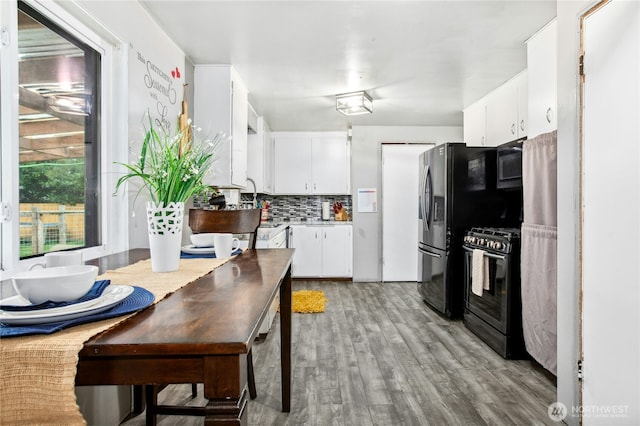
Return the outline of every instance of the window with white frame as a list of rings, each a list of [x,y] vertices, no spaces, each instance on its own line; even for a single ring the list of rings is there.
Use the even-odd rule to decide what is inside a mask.
[[[19,122],[18,182],[15,186],[19,193],[19,259],[42,255],[47,252],[96,246],[100,244],[100,104],[100,69],[101,55],[88,44],[25,3],[18,1],[18,76]]]

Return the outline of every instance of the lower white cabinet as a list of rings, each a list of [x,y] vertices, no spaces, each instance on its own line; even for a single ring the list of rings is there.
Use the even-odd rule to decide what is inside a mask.
[[[290,247],[295,248],[292,270],[292,277],[334,277],[339,278],[352,276],[352,225],[297,225],[291,226],[290,237]]]
[[[280,299],[279,301],[279,293],[277,293],[269,309],[265,318],[262,323],[259,331],[259,335],[262,336],[266,335],[269,331],[273,322],[278,311]]]

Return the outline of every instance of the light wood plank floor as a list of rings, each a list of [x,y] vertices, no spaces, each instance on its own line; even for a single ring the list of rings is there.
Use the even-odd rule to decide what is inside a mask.
[[[254,344],[254,361],[258,398],[249,402],[248,424],[256,425],[556,425],[547,415],[547,407],[557,399],[553,377],[528,360],[504,360],[467,329],[462,322],[444,319],[423,304],[413,283],[354,283],[342,281],[293,281],[293,289],[321,289],[328,299],[326,312],[321,314],[294,314],[292,330],[292,401],[290,414],[281,413],[280,386],[279,328],[278,316],[266,340]],[[191,400],[189,384],[167,387],[160,395],[160,401],[169,404],[203,404],[202,388],[197,399]],[[159,425],[202,425],[202,417],[159,416]],[[128,426],[144,425],[144,414],[123,423]]]

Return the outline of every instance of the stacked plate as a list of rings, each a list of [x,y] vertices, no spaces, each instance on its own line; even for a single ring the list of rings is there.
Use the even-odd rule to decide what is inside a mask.
[[[196,255],[215,254],[215,250],[213,246],[207,247],[200,247],[193,245],[186,245],[181,248],[181,252],[189,254]]]
[[[27,325],[44,324],[70,320],[99,313],[107,310],[117,304],[121,302],[133,293],[134,289],[132,286],[122,285],[108,285],[100,296],[90,300],[65,306],[30,310],[26,309],[17,311],[9,311],[0,309],[0,322],[9,325]],[[25,307],[31,306],[30,302],[22,296],[18,295],[1,300],[0,305],[26,306]]]

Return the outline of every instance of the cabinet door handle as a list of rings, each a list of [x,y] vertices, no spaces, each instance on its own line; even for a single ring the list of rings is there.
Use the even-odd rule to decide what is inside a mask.
[[[482,136],[481,139],[481,145],[484,146],[485,144],[485,136]]]
[[[546,118],[548,123],[552,123],[551,122],[553,118],[553,113],[551,107],[549,107],[546,112]]]
[[[305,190],[309,189],[308,188],[308,184],[306,182],[305,184]]]
[[[516,128],[515,123],[512,123],[511,130],[511,132],[514,136],[515,134],[515,132]]]
[[[520,125],[520,130],[523,131],[525,130],[524,120],[521,120]]]
[[[316,189],[316,185],[314,182],[313,187],[314,192]]]

